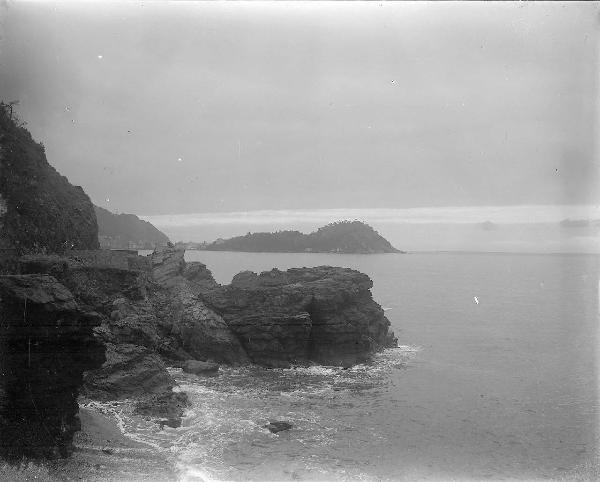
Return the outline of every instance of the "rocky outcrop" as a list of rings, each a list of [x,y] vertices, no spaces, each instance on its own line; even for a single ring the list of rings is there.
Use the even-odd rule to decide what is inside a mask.
[[[90,398],[98,400],[112,400],[159,394],[171,390],[176,384],[167,371],[164,362],[160,357],[143,346],[125,343],[114,344],[109,342],[106,345],[106,362],[99,368],[86,374],[86,381],[85,394]]]
[[[184,250],[180,250],[173,248],[167,248],[154,251],[151,256],[152,266],[152,277],[155,282],[166,288],[171,287],[181,282],[182,276],[185,269]]]
[[[168,247],[155,252],[145,261],[119,258],[118,263],[93,254],[60,256],[26,256],[21,258],[20,268],[23,273],[39,273],[53,276],[71,291],[81,307],[98,312],[99,324],[94,330],[94,337],[106,350],[105,364],[86,373],[82,393],[89,398],[102,400],[135,399],[138,413],[154,417],[161,423],[177,427],[185,405],[185,395],[174,391],[175,382],[167,367],[180,367],[191,373],[203,375],[219,372],[216,363],[239,365],[253,363],[274,368],[313,363],[347,366],[364,361],[375,352],[396,343],[382,309],[371,297],[372,283],[368,276],[350,269],[327,267],[292,269],[285,272],[274,270],[257,275],[251,272],[239,273],[227,287],[217,284],[203,263],[185,263],[183,250]]]
[[[49,275],[12,275],[0,277],[0,371],[3,375],[0,382],[0,455],[6,458],[67,456],[70,452],[72,436],[79,428],[77,397],[83,378],[84,371],[99,367],[104,361],[104,347],[93,335],[93,328],[101,323],[100,314],[82,310],[69,290]]]
[[[238,338],[252,362],[269,366],[286,366],[290,364],[312,362],[337,365],[350,365],[364,361],[373,353],[386,347],[396,346],[396,338],[389,331],[390,324],[381,308],[372,298],[370,291],[372,282],[367,275],[350,269],[321,266],[323,267],[293,269],[283,272],[276,269],[259,274],[244,272],[236,275],[229,286],[217,287],[203,292],[201,296],[208,307],[219,313]]]
[[[208,308],[196,297],[200,287],[216,285],[209,271],[201,264],[186,265],[183,259],[183,251],[167,248],[152,255],[147,263],[126,263],[129,269],[111,267],[116,264],[104,256],[85,256],[83,260],[80,254],[61,256],[25,256],[21,258],[20,267],[22,273],[50,273],[72,290],[82,305],[92,307],[103,315],[102,324],[95,331],[96,338],[106,347],[107,361],[100,369],[92,370],[86,375],[83,393],[87,397],[100,400],[137,399],[146,415],[152,412],[152,406],[157,407],[154,416],[168,418],[170,426],[177,423],[173,420],[182,415],[182,399],[186,396],[172,391],[175,383],[166,366],[182,360],[210,360],[232,364],[247,363],[248,359],[242,347],[222,318]],[[110,266],[95,264],[89,260],[99,261]],[[121,252],[113,255],[121,258]]]
[[[168,334],[167,338],[171,344],[162,346],[162,354],[173,359],[189,359],[208,360],[235,365],[244,364],[250,362],[240,342],[223,318],[205,305],[194,288],[183,282],[168,291],[159,294],[152,299],[157,317]]]
[[[14,250],[16,255],[31,253],[53,253],[62,252],[68,249],[98,249],[98,230],[93,205],[81,187],[72,185],[47,162],[43,145],[36,143],[26,129],[17,125],[13,116],[4,104],[0,105],[0,250]]]
[[[175,395],[172,389],[175,385],[161,354],[178,353],[178,345],[169,337],[170,327],[157,318],[153,305],[149,301],[148,291],[156,292],[155,299],[161,295],[168,298],[161,288],[153,282],[150,269],[151,263],[139,263],[148,270],[114,268],[112,261],[99,257],[86,256],[84,261],[78,254],[71,257],[45,256],[23,256],[20,261],[20,270],[24,273],[48,273],[54,275],[65,285],[71,289],[80,303],[85,306],[92,307],[102,315],[101,325],[94,330],[94,336],[106,349],[106,363],[86,373],[82,392],[86,397],[103,401],[136,398],[143,408],[144,415],[150,415],[152,406],[156,408],[154,416],[167,418],[170,425],[176,425],[183,412],[182,399],[185,395]],[[90,259],[106,261],[109,266],[90,264]],[[121,253],[114,253],[119,258]]]

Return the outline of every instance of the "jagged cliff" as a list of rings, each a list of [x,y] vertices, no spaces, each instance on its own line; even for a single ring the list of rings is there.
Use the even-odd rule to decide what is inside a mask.
[[[259,274],[245,272],[238,274],[230,285],[222,286],[215,282],[209,270],[201,263],[185,263],[183,250],[164,248],[147,257],[122,252],[70,251],[62,255],[28,255],[19,259],[20,276],[4,276],[0,315],[9,321],[10,330],[2,332],[3,355],[3,369],[15,374],[4,382],[5,392],[14,394],[12,404],[0,408],[2,414],[28,414],[16,419],[4,415],[5,433],[19,434],[21,425],[28,427],[25,433],[36,433],[41,420],[47,420],[61,434],[39,443],[40,450],[33,450],[16,435],[11,440],[12,453],[28,453],[35,455],[67,454],[72,432],[77,429],[75,400],[83,379],[82,394],[97,400],[135,399],[135,412],[154,417],[161,423],[179,426],[187,396],[173,390],[175,383],[167,367],[195,367],[199,360],[237,365],[252,363],[274,368],[313,363],[348,366],[367,360],[372,353],[397,344],[382,309],[372,298],[370,291],[372,283],[368,276],[350,269],[329,267],[291,269],[285,272],[275,270]],[[45,346],[30,367],[24,342],[31,339],[36,346]],[[43,418],[32,412],[27,398],[32,396],[36,406],[46,406]],[[13,288],[27,279],[30,293]],[[31,308],[26,319],[22,316],[25,299]],[[62,390],[60,397],[52,395],[56,389]],[[106,352],[104,364],[97,363]]]
[[[283,366],[311,362],[323,364],[348,366],[364,361],[373,353],[387,347],[396,346],[395,337],[388,331],[390,324],[381,308],[372,298],[370,291],[373,283],[368,276],[352,269],[322,266],[313,268],[297,268],[283,272],[276,269],[258,275],[252,272],[244,272],[236,275],[229,286],[219,286],[203,291],[200,296],[206,304],[220,314],[241,343],[253,363],[269,366]]]
[[[382,253],[396,253],[400,252],[370,226],[360,221],[341,221],[327,225],[309,234],[304,234],[298,231],[281,231],[273,233],[249,233],[245,235],[223,240],[216,241],[208,245],[203,249],[217,251],[273,252],[314,252],[367,254]]]
[[[291,269],[285,272],[274,270],[260,274],[245,272],[238,274],[229,285],[222,286],[216,283],[207,267],[200,263],[185,263],[183,250],[164,248],[147,257],[125,255],[131,259],[120,268],[99,265],[95,252],[71,254],[69,258],[46,256],[28,256],[21,259],[21,271],[52,274],[73,292],[82,305],[95,310],[103,316],[101,326],[95,330],[97,338],[107,347],[107,361],[101,368],[88,372],[85,381],[85,394],[102,400],[139,397],[141,406],[161,405],[164,409],[153,414],[176,426],[183,400],[172,392],[174,382],[167,370],[167,366],[181,366],[188,360],[205,361],[237,365],[252,363],[270,367],[282,367],[312,363],[347,366],[367,360],[370,355],[386,347],[396,346],[396,341],[381,308],[371,297],[372,283],[368,276],[350,269],[329,267]]]
[[[23,456],[42,457],[65,456],[70,453],[73,433],[80,429],[77,400],[78,392],[83,380],[84,371],[100,367],[104,361],[104,347],[94,335],[92,329],[100,324],[101,319],[98,314],[81,308],[67,288],[49,275],[9,275],[0,277],[0,374],[0,457],[17,460]]]
[[[48,252],[62,252],[67,249],[98,249],[98,232],[95,215],[92,203],[81,187],[72,185],[47,162],[43,145],[35,142],[27,130],[19,126],[5,105],[0,103],[0,251],[14,250],[16,254]]]
[[[22,456],[45,457],[69,455],[73,433],[79,429],[77,398],[85,371],[101,366],[104,361],[104,346],[93,334],[93,327],[101,325],[101,317],[92,310],[79,305],[70,291],[50,275],[29,274],[0,276],[0,457],[19,460]],[[36,143],[26,129],[20,126],[7,105],[0,103],[0,273],[15,273],[17,256],[27,253],[61,253],[72,248],[87,249],[98,247],[96,218],[89,198],[80,187],[73,186],[47,162],[43,145]]]

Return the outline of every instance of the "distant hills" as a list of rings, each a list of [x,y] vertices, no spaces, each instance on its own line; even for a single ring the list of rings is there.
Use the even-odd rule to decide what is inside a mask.
[[[572,219],[568,218],[564,219],[560,222],[560,226],[564,228],[573,228],[596,227],[600,226],[600,219]]]
[[[395,248],[369,225],[358,221],[339,221],[320,228],[316,231],[309,234],[289,230],[272,233],[252,233],[224,240],[220,239],[208,245],[203,249],[214,251],[276,252],[360,253],[365,254],[402,252]]]
[[[97,228],[92,203],[81,187],[73,185],[53,167],[47,162],[44,145],[36,142],[12,110],[16,102],[8,103],[0,102],[0,263],[4,253],[13,253],[17,255],[36,253],[59,253],[69,249],[98,249]]]
[[[163,246],[169,243],[169,238],[149,222],[139,219],[136,215],[130,214],[114,214],[107,210],[94,205],[98,227],[98,236],[101,248],[126,249],[153,249],[158,246]]]

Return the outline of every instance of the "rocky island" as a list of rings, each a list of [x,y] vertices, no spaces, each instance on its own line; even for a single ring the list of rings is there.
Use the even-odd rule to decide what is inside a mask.
[[[177,428],[188,399],[184,393],[172,390],[176,384],[167,367],[177,367],[196,374],[217,372],[218,364],[281,367],[311,363],[349,366],[367,360],[373,353],[398,344],[383,311],[371,296],[372,283],[368,276],[353,270],[328,266],[238,274],[229,285],[218,285],[204,263],[185,263],[183,251],[172,246],[158,249],[146,257],[127,251],[99,250],[96,214],[88,196],[57,173],[46,161],[44,150],[2,105],[0,112],[0,214],[2,256],[0,266],[0,457],[18,462],[22,457],[45,458],[65,457],[73,453],[72,435],[80,429],[78,402],[129,399],[135,403],[135,413]]]
[[[309,234],[304,234],[298,231],[280,231],[273,233],[248,233],[244,236],[235,237],[224,240],[218,240],[208,245],[202,249],[214,251],[276,252],[304,252],[327,253],[369,254],[382,253],[404,253],[395,248],[384,238],[370,226],[360,221],[339,221],[324,226]]]

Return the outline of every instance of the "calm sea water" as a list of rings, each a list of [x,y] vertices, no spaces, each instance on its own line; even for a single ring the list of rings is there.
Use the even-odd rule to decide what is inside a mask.
[[[558,255],[415,254],[403,255],[254,254],[187,251],[186,260],[205,262],[219,282],[228,283],[239,270],[263,271],[276,267],[331,265],[352,267],[366,273],[374,280],[373,296],[384,308],[402,347],[379,354],[372,363],[345,370],[329,367],[271,370],[256,368],[225,368],[216,378],[200,378],[172,371],[193,402],[181,428],[159,430],[155,425],[124,417],[122,422],[129,433],[170,453],[180,468],[182,480],[339,480],[558,479],[588,476],[598,453],[598,376],[596,353],[598,345],[598,256]],[[270,420],[286,420],[294,424],[293,430],[274,435],[263,427]]]

